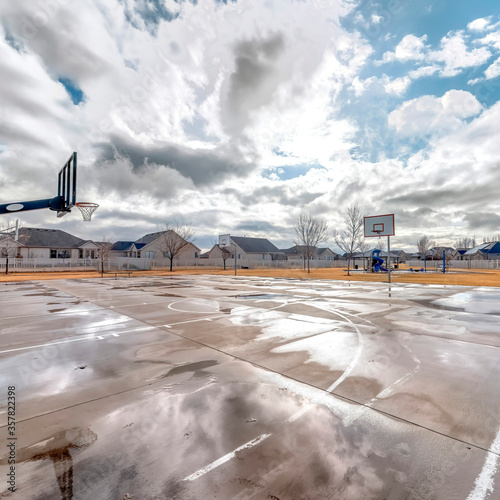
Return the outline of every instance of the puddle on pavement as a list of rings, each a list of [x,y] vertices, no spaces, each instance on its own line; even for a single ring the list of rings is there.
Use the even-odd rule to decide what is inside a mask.
[[[17,451],[17,462],[33,462],[45,460],[52,461],[55,475],[57,483],[62,499],[69,500],[73,498],[73,459],[72,452],[91,446],[97,440],[98,436],[93,431],[88,428],[75,428],[58,432],[53,436],[32,445],[22,448]]]
[[[266,294],[256,294],[240,295],[236,295],[235,299],[236,298],[238,299],[261,300],[265,300],[286,299],[290,299],[290,296],[286,294],[277,294],[270,293]]]
[[[488,291],[489,292],[477,291],[467,291],[450,296],[438,299],[431,302],[431,307],[436,307],[446,309],[477,313],[500,315],[500,293]]]
[[[189,372],[196,372],[216,365],[219,363],[215,360],[205,360],[178,366],[174,367],[165,374],[158,378],[165,378],[171,376]]]

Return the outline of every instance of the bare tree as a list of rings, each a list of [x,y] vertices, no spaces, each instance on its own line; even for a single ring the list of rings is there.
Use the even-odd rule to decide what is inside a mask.
[[[335,230],[333,234],[337,246],[347,255],[348,261],[348,275],[350,275],[350,264],[353,253],[359,249],[363,241],[363,216],[357,202],[349,206],[346,214],[343,220],[344,228],[343,230]]]
[[[459,239],[455,242],[455,248],[459,249],[470,249],[475,247],[476,243],[475,236],[471,237],[466,237]]]
[[[0,234],[0,256],[6,259],[5,270],[5,274],[8,274],[9,264],[9,257],[15,257],[16,254],[21,243],[15,241],[14,236],[6,234]]]
[[[500,240],[500,234],[495,235],[497,236],[484,237],[483,239],[483,243],[488,243],[499,242]]]
[[[367,263],[369,258],[364,255],[368,250],[369,250],[370,246],[363,237],[358,248],[359,252],[363,255],[362,259],[363,263],[363,267],[364,267],[366,271],[367,266],[368,268]]]
[[[223,259],[223,269],[226,270],[226,262],[231,256],[232,255],[230,249],[219,244],[217,240],[212,240],[212,244],[220,250],[222,259]]]
[[[104,237],[102,241],[99,244],[100,247],[99,252],[100,264],[101,270],[101,274],[105,273],[104,272],[104,263],[108,261],[110,257],[113,244],[110,240],[105,237]]]
[[[426,257],[428,252],[431,247],[435,246],[435,242],[430,240],[427,235],[425,235],[418,239],[416,244],[417,248],[417,250],[420,255],[424,260],[425,264],[424,265],[426,271],[426,261],[427,261]]]
[[[166,222],[162,224],[158,225],[159,230],[163,232],[163,233],[159,240],[159,245],[164,257],[167,257],[170,261],[170,270],[172,273],[173,267],[173,259],[183,248],[194,241],[194,231],[191,225],[186,225],[174,220],[173,223]]]
[[[23,240],[22,236],[16,241],[16,222],[10,219],[0,222],[0,257],[6,258],[5,270],[5,274],[8,274],[9,266],[9,257],[14,257],[17,255],[19,247],[22,246],[22,241],[18,240]],[[19,228],[23,226],[22,222],[18,227]]]
[[[219,247],[221,251],[223,262],[224,270],[226,270],[226,262],[231,256],[231,252],[228,248],[219,246]]]
[[[422,258],[424,258],[427,254],[428,250],[435,245],[434,241],[432,241],[428,238],[429,237],[425,235],[418,239],[416,244],[418,253],[419,253]]]
[[[317,250],[317,247],[319,243],[326,241],[327,237],[327,231],[328,225],[326,221],[320,218],[316,218],[308,214],[303,214],[298,215],[295,228],[296,236],[295,245],[304,247],[303,254],[305,259],[307,259],[307,270],[310,274],[310,260],[314,255]]]

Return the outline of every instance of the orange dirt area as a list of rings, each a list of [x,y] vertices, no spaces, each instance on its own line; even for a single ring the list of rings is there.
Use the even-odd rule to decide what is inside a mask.
[[[403,267],[401,270],[396,270],[391,273],[391,282],[397,283],[433,284],[444,285],[485,286],[500,287],[500,270],[471,269],[467,270],[453,270],[444,274],[431,269],[426,272],[411,272]],[[243,276],[312,279],[387,282],[388,278],[387,273],[371,273],[360,271],[352,271],[349,277],[345,269],[327,268],[313,269],[309,272],[299,269],[238,269],[237,274]],[[234,269],[227,270],[204,268],[176,268],[171,274],[168,270],[107,272],[103,276],[107,278],[113,278],[143,276],[197,275],[223,275],[234,276]],[[0,275],[0,282],[11,281],[94,278],[102,277],[100,272],[56,272],[34,273],[14,273]]]

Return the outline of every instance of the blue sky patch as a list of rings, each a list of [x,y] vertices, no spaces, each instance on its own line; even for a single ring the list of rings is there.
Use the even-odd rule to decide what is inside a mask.
[[[70,96],[74,104],[77,105],[81,103],[84,99],[84,95],[81,89],[74,83],[70,80],[65,78],[60,78],[58,81],[63,85]]]

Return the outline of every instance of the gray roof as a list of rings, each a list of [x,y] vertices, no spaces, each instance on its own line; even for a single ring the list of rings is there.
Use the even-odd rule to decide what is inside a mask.
[[[498,242],[491,242],[487,243],[484,243],[477,246],[472,249],[468,250],[463,254],[465,255],[471,255],[475,254],[479,252],[484,253],[500,253],[500,243]]]
[[[264,238],[240,237],[235,237],[231,236],[231,240],[238,245],[241,249],[247,253],[266,253],[281,252],[277,247],[268,240]]]
[[[327,251],[331,251],[333,254],[338,255],[329,248],[327,247],[323,248],[318,248],[317,251],[318,255],[320,256]]]
[[[19,229],[19,242],[28,247],[61,248],[77,248],[89,240],[84,240],[61,230],[36,228],[26,228],[24,227]]]
[[[154,241],[162,236],[167,231],[161,231],[157,232],[151,233],[145,235],[138,239],[135,243],[142,243],[146,245]]]
[[[306,246],[302,245],[296,245],[292,247],[287,249],[280,249],[280,252],[282,252],[286,255],[303,255],[306,249]],[[311,247],[311,250],[314,252],[319,256],[320,256],[327,251],[331,251],[334,255],[338,255],[330,249],[330,248],[326,247],[322,248]]]
[[[305,249],[305,246],[297,246],[297,245],[287,249],[280,249],[280,251],[284,253],[286,255],[302,255],[303,253],[303,249]]]
[[[150,233],[145,235],[140,238],[134,242],[137,249],[140,249],[156,240],[162,236],[164,234],[168,232],[169,231],[158,231],[160,232]],[[194,246],[197,250],[201,250],[191,241],[187,242]],[[173,232],[176,234],[174,230],[168,230]]]
[[[134,243],[135,242],[129,241],[118,241],[113,244],[112,249],[114,251],[120,251],[124,252],[125,251],[129,251]]]

